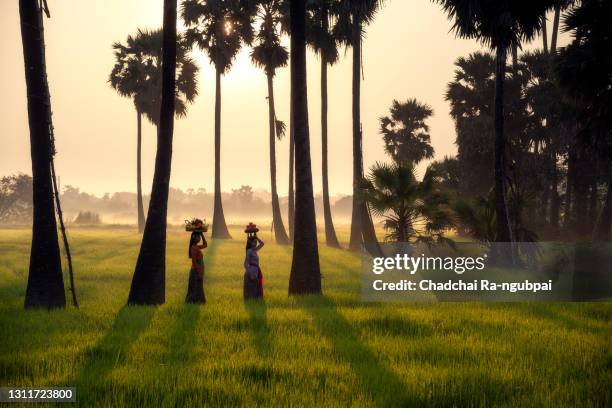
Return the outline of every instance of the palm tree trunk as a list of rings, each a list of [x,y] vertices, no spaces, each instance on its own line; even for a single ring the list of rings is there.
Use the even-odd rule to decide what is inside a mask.
[[[573,179],[573,184],[572,188],[573,192],[573,216],[572,214],[574,232],[580,237],[585,237],[589,230],[587,215],[588,189],[588,167],[585,158],[585,151],[584,146],[578,146],[579,149],[576,155],[575,168]]]
[[[568,163],[566,181],[565,203],[564,212],[564,220],[563,225],[565,229],[571,228],[573,223],[572,219],[573,197],[573,181],[575,174],[575,166],[576,156],[573,145],[570,149],[568,157]]]
[[[144,230],[145,221],[144,210],[142,192],[142,183],[141,179],[142,175],[141,167],[142,137],[142,113],[137,111],[137,200],[138,222],[138,230],[141,234]]]
[[[289,294],[321,293],[321,277],[318,252],[317,233],[312,181],[308,115],[306,69],[306,37],[305,21],[306,13],[304,1],[291,1],[290,5],[291,29],[291,102],[293,109],[293,120],[295,143],[296,189],[295,226],[292,264],[289,283]]]
[[[547,25],[547,21],[545,13],[541,16],[542,31],[543,49],[544,53],[548,54]]]
[[[128,299],[128,304],[143,304],[156,305],[165,303],[165,266],[166,244],[167,211],[172,154],[175,94],[176,52],[177,43],[176,34],[177,0],[164,0],[163,37],[162,76],[162,96],[160,114],[160,122],[157,135],[157,148],[153,184],[144,233]]]
[[[19,0],[19,7],[27,92],[28,117],[30,137],[33,184],[33,224],[29,271],[25,299],[25,308],[52,308],[65,307],[66,301],[63,280],[54,204],[50,162],[53,152],[51,140],[51,111],[48,85],[46,79],[46,70],[42,13],[36,0]]]
[[[559,28],[560,16],[560,4],[557,4],[555,7],[553,24],[551,42],[551,53],[554,54],[556,53],[557,41]]]
[[[595,223],[593,231],[593,236],[595,240],[608,241],[612,238],[611,232],[612,224],[612,176],[610,176],[607,185],[607,189],[606,198]]]
[[[294,126],[293,112],[293,108],[291,105],[290,110],[290,124],[289,147],[289,172],[288,205],[288,215],[289,237],[291,242],[293,242],[294,234],[295,201],[294,180],[294,173],[295,165],[294,160],[295,156],[294,135],[293,124]]]
[[[353,142],[353,200],[352,205],[351,228],[349,243],[349,250],[355,251],[359,251],[364,243],[367,250],[371,252],[377,257],[380,253],[380,248],[378,244],[373,223],[367,203],[360,199],[359,183],[363,175],[363,160],[362,137],[360,113],[361,53],[361,24],[358,17],[354,17],[352,36],[353,57],[352,62],[352,120]]]
[[[327,81],[327,63],[324,57],[321,55],[321,121],[322,143],[322,178],[323,200],[324,217],[325,227],[326,244],[331,247],[340,248],[340,246],[335,231],[332,218],[329,194],[328,165],[328,122],[327,118],[328,108]],[[324,30],[327,30],[327,16],[323,17]]]
[[[352,34],[352,124],[353,148],[353,189],[352,204],[351,227],[349,243],[349,249],[353,251],[360,251],[363,242],[362,237],[362,207],[358,188],[359,182],[363,175],[361,133],[360,127],[361,123],[360,118],[360,73],[361,51],[361,27],[357,18],[354,18]]]
[[[593,231],[599,213],[598,208],[598,185],[597,180],[594,173],[595,171],[593,168],[592,179],[590,185],[588,209],[587,215],[587,219],[589,231]]]
[[[215,105],[215,170],[214,193],[214,208],[213,213],[212,238],[225,239],[231,239],[224,216],[222,201],[222,197],[220,175],[220,166],[221,156],[220,158],[221,144],[221,74],[218,68],[216,70],[216,82]]]
[[[496,53],[495,92],[494,105],[495,103],[495,113],[494,117],[495,125],[495,163],[494,167],[495,185],[496,219],[497,231],[496,242],[513,242],[506,197],[506,168],[505,164],[506,146],[506,139],[504,133],[504,89],[506,62],[506,49],[503,47],[498,47]]]
[[[280,207],[277,189],[276,176],[276,157],[275,150],[276,128],[276,122],[273,85],[273,78],[271,74],[267,74],[268,95],[269,109],[269,138],[270,160],[271,189],[272,203],[272,211],[274,232],[277,243],[284,245],[289,245],[289,238],[286,233],[283,222]]]
[[[558,231],[559,223],[560,199],[558,189],[558,174],[556,153],[553,151],[551,161],[552,161],[551,188],[551,198],[550,219],[550,223],[556,235]]]

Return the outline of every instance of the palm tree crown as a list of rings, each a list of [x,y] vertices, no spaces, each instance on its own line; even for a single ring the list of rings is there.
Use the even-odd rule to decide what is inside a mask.
[[[541,28],[542,21],[541,17],[545,12],[556,4],[556,0],[534,0],[530,1],[502,0],[434,0],[440,4],[450,19],[454,21],[453,28],[458,36],[469,39],[475,39],[492,48],[518,46],[522,43],[531,41]]]
[[[187,27],[185,37],[188,43],[196,46],[207,54],[219,72],[223,75],[230,69],[237,54],[243,44],[251,45],[253,38],[253,30],[252,26],[254,13],[256,5],[254,1],[244,0],[183,0],[181,15]]]
[[[162,67],[162,51],[163,33],[161,29],[151,31],[139,29],[135,36],[129,35],[125,43],[115,42],[113,46],[116,61],[109,77],[109,83],[121,96],[133,98],[136,110],[144,114],[153,124],[158,125],[161,102]],[[179,117],[185,116],[187,112],[187,105],[193,102],[198,94],[197,79],[198,68],[194,61],[189,55],[189,50],[183,38],[179,36],[177,40],[176,83],[175,114]]]
[[[275,76],[276,69],[287,66],[289,55],[287,48],[280,44],[281,1],[277,0],[271,0],[261,4],[258,11],[258,16],[261,20],[261,24],[255,38],[255,44],[251,52],[251,59],[254,65],[264,70],[267,75]]]
[[[339,60],[339,55],[338,48],[341,43],[341,37],[335,35],[333,29],[342,6],[340,1],[336,0],[310,0],[307,4],[307,42],[314,52],[321,57],[326,64],[333,65]]]
[[[420,103],[415,99],[409,99],[405,102],[401,103],[394,99],[390,112],[390,116],[385,116],[380,118],[380,131],[383,136],[385,144],[385,150],[397,163],[404,162],[416,164],[424,159],[429,159],[433,157],[434,150],[430,143],[429,127],[425,121],[433,114],[433,110],[429,105]]]

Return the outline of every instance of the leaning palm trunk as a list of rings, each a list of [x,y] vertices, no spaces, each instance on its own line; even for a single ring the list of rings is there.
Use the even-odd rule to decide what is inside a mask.
[[[25,299],[25,307],[55,308],[65,307],[66,301],[62,273],[60,251],[57,233],[50,162],[53,152],[51,141],[51,110],[49,104],[49,92],[46,77],[45,56],[42,20],[42,16],[38,0],[20,0],[19,6],[27,91],[28,115],[30,133],[33,185],[33,222],[32,239],[28,280]]]
[[[321,62],[321,121],[322,143],[322,177],[323,199],[323,204],[325,228],[326,244],[331,247],[340,248],[334,227],[332,218],[329,194],[328,167],[328,122],[327,118],[328,108],[327,79],[327,63],[322,55]],[[323,17],[324,28],[322,29],[327,30],[327,17]]]
[[[143,200],[142,193],[142,169],[141,165],[142,145],[142,113],[137,111],[137,200],[138,222],[138,230],[141,234],[144,230],[145,221]]]
[[[162,95],[160,115],[160,122],[157,134],[157,148],[153,184],[144,233],[128,299],[128,304],[143,304],[156,305],[165,303],[165,261],[166,243],[167,209],[171,170],[175,93],[176,55],[176,27],[177,5],[176,0],[164,0],[163,39],[162,74]]]
[[[276,121],[274,101],[273,78],[271,74],[267,74],[268,95],[269,109],[269,138],[270,160],[271,189],[272,209],[274,234],[277,242],[282,245],[289,245],[289,238],[285,230],[282,218],[277,190],[276,169],[275,138],[276,140]]]
[[[221,146],[221,74],[218,68],[216,71],[216,84],[215,107],[215,167],[214,202],[212,234],[212,238],[227,239],[231,239],[225,220],[222,202],[222,197],[220,175],[220,163],[221,159],[220,154]]]
[[[316,221],[314,203],[310,154],[307,96],[306,73],[305,2],[293,0],[290,4],[291,26],[291,52],[290,56],[291,76],[291,102],[293,109],[292,125],[294,129],[295,144],[296,190],[295,225],[292,264],[289,283],[289,294],[321,293],[321,279],[318,250]]]
[[[495,106],[495,113],[494,117],[495,125],[495,147],[494,151],[495,161],[494,167],[495,187],[496,219],[496,226],[497,230],[496,239],[497,242],[513,242],[506,196],[506,140],[504,132],[504,87],[506,63],[506,49],[498,45],[496,53],[495,94],[494,102]],[[510,260],[512,263],[515,258],[512,252]]]

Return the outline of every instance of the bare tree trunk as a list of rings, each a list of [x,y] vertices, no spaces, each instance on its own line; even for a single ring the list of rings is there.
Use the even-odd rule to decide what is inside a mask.
[[[323,55],[321,57],[321,121],[322,143],[322,178],[323,200],[324,217],[325,227],[326,244],[331,247],[341,248],[337,238],[333,223],[329,194],[328,159],[328,123],[327,119],[328,107],[327,82],[327,63]],[[327,15],[323,17],[324,30],[328,30],[327,25]]]
[[[223,208],[220,175],[221,170],[220,163],[221,159],[220,155],[221,149],[221,72],[216,68],[216,82],[215,105],[215,170],[214,193],[214,208],[213,213],[212,238],[223,239],[232,239],[225,221]]]
[[[277,189],[276,176],[276,156],[275,152],[276,126],[276,121],[274,101],[273,78],[271,74],[267,74],[268,95],[269,109],[269,138],[270,160],[271,192],[273,223],[274,232],[277,243],[284,245],[289,245],[289,238],[286,233],[283,222],[280,207]]]
[[[295,155],[294,136],[294,132],[293,127],[294,123],[293,114],[293,108],[291,105],[290,110],[290,127],[289,150],[289,177],[288,200],[288,217],[289,237],[291,242],[293,242],[294,236],[294,228],[295,206],[294,176],[295,163],[294,162]]]
[[[290,5],[291,27],[291,77],[293,116],[295,144],[296,192],[295,225],[292,264],[289,283],[289,295],[298,294],[321,293],[321,277],[318,252],[317,233],[312,180],[308,117],[306,67],[306,19],[305,1],[291,1]]]
[[[138,222],[138,230],[141,234],[144,230],[145,221],[143,200],[142,193],[142,169],[141,165],[142,147],[142,114],[139,112],[137,112],[137,200]]]
[[[55,169],[54,160],[52,157],[50,163],[51,177],[52,177],[55,202],[61,232],[67,260],[69,276],[69,281],[70,285],[69,289],[71,293],[73,306],[79,308],[74,281],[74,274],[71,251],[70,248],[65,227],[63,213],[61,205],[59,189]]]
[[[363,242],[362,237],[362,221],[363,215],[362,200],[359,199],[359,182],[363,176],[361,134],[360,127],[361,123],[360,116],[360,87],[361,39],[361,26],[357,17],[354,17],[352,32],[352,122],[353,148],[353,188],[352,205],[351,226],[349,244],[349,249],[353,251],[360,251]]]
[[[66,302],[61,265],[61,258],[57,233],[50,162],[54,152],[51,142],[51,112],[48,85],[46,79],[44,32],[41,11],[37,0],[20,0],[19,5],[21,30],[27,91],[28,118],[29,124],[33,183],[33,224],[29,271],[25,299],[25,308],[52,308],[65,307]]]
[[[162,76],[162,96],[160,114],[160,122],[157,135],[157,148],[153,184],[144,233],[128,299],[128,304],[141,304],[156,305],[165,303],[165,268],[166,246],[167,209],[171,169],[175,95],[176,53],[177,44],[176,33],[177,11],[177,0],[164,0],[163,37]]]

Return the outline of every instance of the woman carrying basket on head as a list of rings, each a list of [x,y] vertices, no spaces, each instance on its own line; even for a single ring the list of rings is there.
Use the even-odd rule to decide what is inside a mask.
[[[191,260],[191,267],[189,275],[188,288],[185,303],[202,304],[206,303],[203,285],[204,269],[204,263],[202,250],[207,247],[207,242],[204,236],[204,232],[208,229],[202,220],[195,219],[186,223],[186,230],[191,233],[188,255]]]
[[[247,233],[246,252],[244,263],[244,270],[245,268],[244,279],[243,294],[245,300],[252,299],[263,299],[263,275],[259,263],[258,251],[264,246],[264,242],[257,237],[256,233],[259,231],[255,224],[249,223],[244,231]]]

